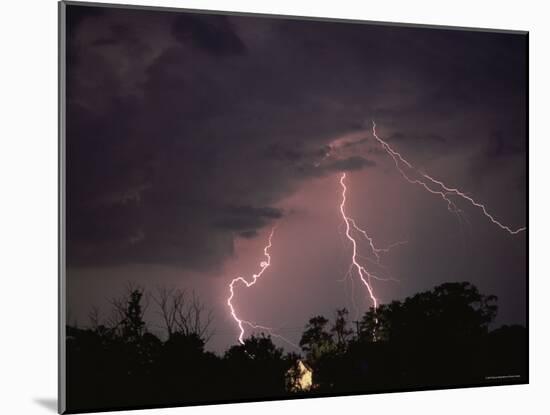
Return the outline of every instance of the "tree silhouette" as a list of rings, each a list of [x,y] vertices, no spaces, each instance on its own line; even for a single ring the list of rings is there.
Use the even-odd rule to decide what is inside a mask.
[[[375,310],[371,308],[365,315],[360,323],[360,334],[363,340],[405,341],[412,339],[447,339],[477,336],[487,333],[489,324],[494,318],[497,312],[496,297],[492,295],[487,296],[480,294],[477,288],[468,282],[446,283],[436,287],[430,291],[419,293],[401,302],[394,301],[387,305],[383,304]]]
[[[342,353],[346,350],[348,343],[351,338],[353,331],[348,327],[349,323],[348,318],[349,312],[346,308],[336,309],[336,316],[335,321],[330,331],[334,334],[336,345],[338,352]]]
[[[246,397],[257,397],[272,394],[285,394],[285,374],[294,362],[293,355],[285,358],[283,349],[276,346],[270,337],[262,333],[258,336],[252,336],[244,340],[244,344],[230,347],[224,355],[224,359],[229,377],[228,384],[234,392]]]
[[[345,308],[337,309],[332,322],[320,315],[312,317],[305,327],[299,342],[306,359],[295,353],[286,353],[264,334],[253,335],[219,355],[206,350],[211,331],[212,315],[195,294],[187,295],[185,290],[160,289],[152,296],[139,287],[128,285],[125,295],[111,302],[113,309],[109,319],[101,320],[98,308],[91,311],[89,328],[67,327],[67,386],[68,406],[73,412],[141,406],[175,405],[228,400],[262,399],[300,394],[368,392],[388,390],[484,384],[493,376],[511,376],[510,384],[527,377],[527,330],[520,326],[505,326],[492,331],[488,330],[497,313],[496,296],[481,294],[476,287],[466,282],[444,283],[432,289],[367,311],[360,322],[357,336],[349,329],[348,312]],[[150,331],[147,322],[149,298],[161,319],[164,335],[157,336]],[[296,386],[304,367],[308,373],[307,391]]]
[[[128,299],[126,307],[123,311],[124,317],[121,322],[122,336],[130,342],[137,342],[142,336],[145,329],[145,324],[143,317],[144,310],[142,308],[141,301],[144,293],[139,289],[135,289],[130,294],[130,298]]]
[[[170,339],[174,334],[189,336],[193,335],[201,339],[206,344],[213,334],[210,328],[213,320],[212,311],[207,309],[205,305],[200,300],[193,290],[190,299],[185,290],[175,289],[170,289],[159,287],[156,294],[152,297],[159,309],[158,313],[163,321],[165,329]]]
[[[299,343],[306,355],[308,360],[313,364],[325,354],[334,350],[335,346],[331,333],[329,332],[327,328],[329,320],[322,316],[315,316],[309,320],[304,332]]]

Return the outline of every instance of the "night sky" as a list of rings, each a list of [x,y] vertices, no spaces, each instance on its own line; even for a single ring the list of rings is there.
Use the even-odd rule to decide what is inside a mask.
[[[253,288],[237,290],[234,302],[243,318],[274,328],[296,342],[308,318],[319,313],[331,318],[336,308],[344,306],[360,315],[372,304],[355,277],[342,281],[350,264],[350,247],[342,229],[340,174],[347,171],[348,213],[383,246],[402,240],[408,241],[383,256],[384,272],[400,281],[373,282],[381,302],[399,299],[448,281],[470,281],[484,293],[499,296],[497,324],[526,322],[526,232],[512,236],[491,223],[478,209],[453,198],[463,211],[463,221],[448,211],[445,201],[404,180],[370,132],[375,119],[378,135],[420,169],[484,203],[491,214],[514,229],[526,225],[526,159],[527,39],[525,34],[470,31],[243,16],[232,16],[67,6],[67,242],[69,323],[88,324],[88,314],[94,305],[107,316],[110,299],[121,295],[128,280],[150,289],[162,286],[193,290],[214,310],[215,334],[207,348],[219,351],[236,342],[238,330],[227,309],[228,283],[236,276],[250,277],[258,268],[269,233],[275,224],[271,266]],[[151,331],[158,331],[155,310],[149,313]]]

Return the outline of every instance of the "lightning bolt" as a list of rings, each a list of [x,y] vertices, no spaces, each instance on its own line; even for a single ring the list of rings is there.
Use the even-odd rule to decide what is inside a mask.
[[[393,149],[389,144],[378,136],[376,130],[376,124],[373,120],[372,125],[372,132],[374,137],[387,153],[392,158],[397,169],[405,180],[412,184],[416,184],[421,186],[427,191],[442,198],[447,204],[448,210],[459,215],[461,211],[449,197],[453,195],[461,198],[482,211],[483,215],[500,228],[512,235],[515,235],[526,230],[526,226],[513,229],[497,220],[493,215],[488,212],[486,206],[456,188],[451,187],[425,173],[419,171],[398,152]],[[402,167],[403,166],[415,173],[416,178],[410,178]]]
[[[279,339],[296,348],[299,349],[299,346],[283,336],[274,332],[272,328],[252,323],[252,322],[239,318],[232,302],[235,295],[235,285],[239,283],[249,288],[255,284],[262,275],[271,265],[271,256],[269,251],[272,246],[272,239],[275,231],[275,227],[273,227],[268,238],[268,243],[264,248],[264,255],[266,259],[260,263],[260,272],[253,274],[252,279],[248,281],[242,277],[237,277],[232,280],[229,285],[230,296],[227,299],[227,305],[229,308],[231,316],[237,324],[239,331],[238,340],[240,344],[244,345],[244,341],[245,325],[254,330],[262,330],[267,332],[272,336]]]
[[[345,225],[345,234],[347,238],[351,243],[352,247],[352,255],[351,259],[350,270],[355,269],[360,280],[367,289],[368,294],[375,310],[378,306],[379,300],[376,298],[371,281],[374,279],[385,280],[379,277],[368,271],[366,267],[360,263],[358,251],[358,245],[356,240],[353,235],[352,230],[354,230],[362,234],[368,242],[372,252],[379,263],[381,249],[376,247],[373,240],[366,231],[358,226],[353,218],[349,217],[346,213],[346,200],[347,187],[345,183],[346,175],[344,171],[340,178],[340,183],[342,190],[342,197],[340,205],[340,212]]]
[[[396,246],[407,243],[407,241],[400,241],[391,245],[386,248],[381,248],[377,247],[373,239],[366,230],[358,226],[355,220],[346,213],[346,205],[347,199],[346,195],[348,190],[345,181],[347,173],[343,172],[340,177],[339,181],[342,189],[341,198],[341,202],[339,208],[345,227],[345,237],[351,242],[352,250],[351,262],[345,278],[351,277],[353,270],[355,270],[361,282],[366,288],[375,313],[378,307],[379,299],[375,296],[372,280],[391,281],[399,281],[392,278],[382,278],[370,271],[361,263],[360,259],[370,260],[370,258],[362,256],[358,252],[358,243],[354,236],[354,233],[361,235],[367,242],[371,252],[375,259],[373,262],[378,266],[384,268],[381,262],[381,253],[386,253]],[[357,308],[353,294],[353,279],[351,279],[352,295],[352,302],[357,314]],[[376,329],[372,333],[374,342],[377,340]],[[375,316],[375,324],[378,320]]]

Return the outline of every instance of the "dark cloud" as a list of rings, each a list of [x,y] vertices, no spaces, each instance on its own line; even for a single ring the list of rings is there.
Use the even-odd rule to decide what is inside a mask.
[[[315,152],[315,154],[309,154],[305,152],[303,148],[299,149],[296,147],[301,145],[299,143],[295,146],[291,148],[286,148],[279,143],[274,143],[267,148],[264,155],[268,159],[285,162],[292,163],[304,161],[314,155],[318,157],[322,156],[322,152]]]
[[[103,46],[114,45],[118,43],[119,42],[118,39],[117,39],[113,37],[104,37],[96,40],[91,44],[94,46]]]
[[[254,230],[262,227],[273,220],[281,218],[283,214],[281,210],[276,208],[268,207],[239,206],[237,207],[230,207],[221,212],[223,218],[215,222],[216,226],[223,229],[238,231],[249,237],[255,234]]]
[[[108,11],[105,9],[96,7],[80,6],[75,5],[66,8],[66,18],[67,32],[73,34],[78,27],[78,25],[86,19],[103,16]]]
[[[362,169],[362,168],[375,166],[376,162],[364,158],[359,156],[353,156],[348,158],[334,161],[326,165],[323,170],[327,172],[334,171],[350,171]]]
[[[518,137],[510,132],[496,131],[490,134],[489,142],[487,144],[486,156],[491,158],[494,157],[496,158],[520,155],[524,155],[526,151],[526,141],[522,140],[518,140]]]
[[[246,47],[235,31],[227,17],[223,16],[207,16],[196,14],[181,14],[176,18],[172,27],[172,33],[177,40],[185,44],[190,42],[197,47],[217,56],[236,55],[242,54],[246,51]]]
[[[524,102],[525,77],[522,61],[526,45],[521,36],[450,31],[244,17],[222,16],[69,6],[67,142],[68,260],[77,265],[148,263],[173,265],[200,270],[218,268],[233,252],[234,235],[253,239],[260,230],[283,217],[276,205],[305,182],[341,170],[356,170],[381,164],[376,146],[365,149],[370,158],[353,153],[359,146],[350,146],[347,155],[337,159],[324,159],[329,144],[340,136],[363,129],[366,121],[376,119],[381,133],[417,160],[468,151],[486,139],[493,155],[524,151],[512,144],[514,133],[523,128],[526,119],[516,111]],[[497,125],[503,135],[491,136]]]
[[[243,231],[239,233],[239,237],[240,236],[247,239],[253,238],[259,235],[257,231]]]
[[[387,141],[413,140],[417,142],[427,141],[436,142],[444,142],[445,138],[437,134],[430,134],[424,135],[412,134],[406,135],[400,132],[397,132],[390,135],[386,138],[386,142]]]

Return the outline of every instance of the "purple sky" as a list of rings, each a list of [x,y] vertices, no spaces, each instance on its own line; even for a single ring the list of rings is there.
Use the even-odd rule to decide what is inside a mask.
[[[345,306],[355,315],[350,280],[342,281],[350,262],[350,244],[345,241],[339,209],[341,171],[348,171],[348,212],[382,247],[403,239],[409,241],[383,256],[385,271],[400,281],[373,283],[381,302],[396,300],[447,281],[471,281],[484,293],[499,296],[498,323],[525,323],[526,293],[526,232],[513,236],[496,227],[476,209],[456,199],[468,222],[459,222],[441,199],[404,180],[370,133],[370,123],[376,119],[380,136],[422,170],[483,202],[495,217],[514,228],[526,225],[526,34],[498,33],[353,24],[68,6],[67,105],[67,231],[69,319],[86,326],[88,313],[94,304],[106,313],[108,300],[121,294],[128,280],[150,289],[160,285],[194,290],[214,310],[215,334],[208,348],[219,351],[236,342],[238,330],[225,305],[230,279],[257,273],[269,232],[275,224],[271,266],[253,288],[238,289],[234,302],[242,318],[279,329],[289,339],[297,342],[305,322],[315,314],[333,315],[335,308]],[[357,313],[362,314],[371,303],[353,275]],[[149,309],[150,328],[155,332],[155,309]],[[338,149],[325,157],[330,146]]]

